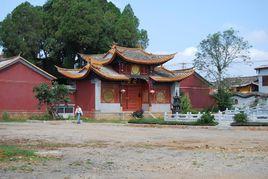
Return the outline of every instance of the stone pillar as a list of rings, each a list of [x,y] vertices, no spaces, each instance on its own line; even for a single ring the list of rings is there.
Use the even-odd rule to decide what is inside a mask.
[[[96,78],[93,80],[92,81],[95,85],[95,109],[96,111],[100,111],[101,109],[100,110],[101,96],[101,80],[100,80]]]

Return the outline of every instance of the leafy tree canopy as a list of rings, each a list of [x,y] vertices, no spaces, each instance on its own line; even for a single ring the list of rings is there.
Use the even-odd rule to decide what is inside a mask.
[[[38,58],[45,62],[60,65],[71,68],[74,62],[74,57],[76,53],[105,53],[114,42],[122,46],[135,47],[139,46],[145,48],[148,46],[148,38],[147,31],[143,29],[139,29],[139,20],[135,15],[130,5],[127,5],[122,12],[113,3],[106,0],[49,0],[41,7],[35,7],[27,2],[20,5],[11,12],[0,24],[0,45],[3,47],[5,56],[12,56],[21,53],[24,57],[33,61]]]
[[[219,32],[209,35],[199,44],[197,54],[196,52],[196,57],[194,61],[194,66],[200,70],[205,71],[207,76],[213,81],[215,81],[218,88],[224,88],[223,78],[226,74],[227,69],[229,68],[230,64],[236,60],[241,60],[246,61],[250,59],[249,52],[249,48],[251,47],[247,41],[242,37],[238,36],[238,32],[233,29],[230,29],[223,32]]]
[[[198,50],[196,54],[196,58],[194,60],[194,66],[200,70],[205,71],[207,76],[211,80],[215,82],[217,88],[217,92],[214,96],[217,102],[218,106],[220,110],[224,110],[227,108],[231,108],[232,104],[231,95],[228,90],[228,86],[225,84],[224,79],[227,70],[230,66],[230,64],[237,60],[241,60],[245,61],[250,60],[249,51],[251,47],[248,42],[238,35],[238,32],[231,28],[231,29],[227,30],[223,32],[218,32],[207,36],[207,38],[202,41],[198,47]]]
[[[70,100],[68,96],[69,96],[69,92],[68,88],[64,85],[60,85],[57,83],[55,83],[51,86],[45,83],[43,83],[39,85],[35,87],[34,87],[33,91],[35,94],[35,96],[38,100],[39,101],[38,106],[39,108],[44,105],[46,107],[48,114],[50,114],[54,119],[58,117],[59,117],[56,111],[57,107],[62,103],[67,104]]]
[[[7,56],[12,56],[20,54],[28,59],[33,62],[37,56],[40,51],[40,47],[42,42],[43,24],[42,16],[42,12],[40,8],[32,6],[30,3],[26,2],[20,5],[14,9],[12,13],[7,16],[0,24],[0,44],[3,48],[4,54]]]

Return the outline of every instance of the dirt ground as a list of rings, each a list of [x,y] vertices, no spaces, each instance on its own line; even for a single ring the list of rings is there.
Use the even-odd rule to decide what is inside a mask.
[[[253,129],[245,128],[218,129],[214,127],[205,128],[203,127],[153,127],[139,126],[124,124],[93,124],[85,123],[78,125],[73,123],[59,122],[51,122],[43,123],[0,123],[0,144],[19,145],[39,151],[40,155],[50,155],[58,159],[49,160],[36,163],[28,163],[27,166],[32,170],[18,170],[7,167],[10,165],[26,165],[21,161],[16,161],[16,163],[4,163],[0,164],[0,174],[1,178],[107,178],[221,178],[268,178],[268,128]]]

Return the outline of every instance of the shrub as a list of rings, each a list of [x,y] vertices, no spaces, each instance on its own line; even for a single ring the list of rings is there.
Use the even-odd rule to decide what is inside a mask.
[[[141,108],[141,110],[136,111],[132,113],[132,116],[135,118],[143,118],[143,114],[144,112]]]
[[[54,119],[53,118],[53,117],[47,113],[39,115],[34,115],[29,117],[30,120],[44,120],[45,121]]]
[[[210,113],[206,113],[202,115],[200,119],[197,120],[197,123],[202,124],[215,124],[216,122],[214,117],[215,116]]]
[[[246,123],[247,121],[247,115],[245,113],[241,112],[242,113],[235,114],[234,119],[235,122],[238,123]]]
[[[132,119],[128,121],[128,123],[139,124],[151,124],[168,125],[190,125],[199,126],[197,125],[204,126],[213,126],[218,124],[218,123],[214,121],[213,123],[201,123],[198,121],[164,121],[164,119],[162,118],[155,118],[157,119],[151,118],[145,118],[141,119]]]
[[[214,98],[216,99],[219,110],[223,111],[227,109],[225,108],[231,109],[232,107],[233,102],[232,101],[232,95],[227,89],[219,88],[216,94],[214,94]]]
[[[128,123],[143,124],[163,124],[164,122],[164,120],[159,118],[153,119],[155,118],[146,118],[144,119],[132,119],[128,121]]]
[[[180,98],[181,102],[180,107],[181,107],[181,111],[182,113],[186,113],[190,111],[192,106],[191,107],[191,103],[188,95],[182,94]]]
[[[8,112],[3,112],[2,114],[2,118],[0,119],[5,120],[10,120],[10,116]]]
[[[38,108],[39,108],[44,105],[45,106],[46,106],[47,111],[53,119],[59,118],[59,116],[56,110],[59,104],[66,104],[70,101],[69,94],[69,90],[65,85],[61,85],[55,82],[55,83],[51,86],[45,83],[41,83],[40,85],[34,87],[33,89],[36,99],[38,99]]]

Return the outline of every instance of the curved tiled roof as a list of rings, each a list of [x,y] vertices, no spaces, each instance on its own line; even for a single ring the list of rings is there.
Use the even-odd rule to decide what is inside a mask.
[[[116,53],[125,60],[129,62],[141,64],[162,64],[174,58],[175,54],[165,55],[159,55],[145,52],[143,49],[139,48],[129,48],[117,46],[114,46],[115,50]]]
[[[162,64],[174,58],[175,54],[165,55],[159,55],[146,52],[143,49],[139,48],[130,48],[113,45],[112,47],[107,53],[103,54],[85,55],[87,54],[79,54],[83,59],[89,62],[97,64],[101,64],[103,65],[108,64],[112,62],[116,55],[120,56],[123,60],[133,63],[140,64],[145,64],[150,65],[155,64],[157,65]]]
[[[55,67],[57,68],[58,72],[62,74],[64,76],[68,78],[75,79],[81,79],[85,77],[89,74],[90,70],[90,66],[89,64],[83,67],[84,68],[76,69],[69,69],[63,68],[56,66]]]
[[[119,80],[119,81],[124,80],[129,80],[129,77],[125,76],[127,75],[121,74],[120,74],[114,70],[110,67],[101,66],[100,64],[100,66],[94,65],[92,65],[91,68],[95,73],[106,79],[111,80],[116,80],[114,81]]]
[[[138,64],[157,65],[164,63],[168,61],[173,58],[175,54],[167,55],[158,55],[145,52],[142,48],[130,48],[113,45],[111,49],[107,53],[103,54],[92,54],[94,55],[79,54],[81,58],[82,58],[88,62],[88,67],[83,70],[75,70],[65,69],[57,67],[58,71],[66,77],[74,79],[78,79],[82,78],[87,75],[90,70],[91,70],[98,75],[106,79],[111,80],[129,80],[132,76],[128,76],[124,74],[121,74],[112,69],[108,64],[111,63],[116,56],[120,56],[124,60],[129,62]],[[140,75],[139,78],[146,78],[146,79],[150,78],[156,81],[161,82],[171,82],[178,81],[190,75],[194,72],[183,74],[178,75],[171,71],[166,69],[163,66],[155,68],[153,74],[149,76]]]
[[[160,67],[156,67],[154,70],[154,74],[149,77],[155,81],[160,82],[172,82],[179,81],[186,78],[191,75],[195,72],[193,68],[191,69],[184,70],[180,70],[180,72],[175,71],[171,71],[161,66]]]
[[[101,65],[103,65],[107,63],[108,62],[110,62],[113,56],[114,55],[109,53],[108,55],[106,54],[95,54],[91,55],[85,54],[79,54],[84,60],[90,63]]]
[[[84,67],[79,69],[71,69],[61,68],[56,66],[57,69],[59,73],[68,78],[75,79],[80,79],[84,78],[88,75],[91,70],[95,72],[98,75],[106,79],[113,80],[129,80],[129,79],[126,75],[117,73],[116,71],[109,67],[107,67],[100,65],[93,64],[91,65],[89,64]]]
[[[69,69],[61,68],[56,66],[57,69],[59,73],[68,78],[75,79],[81,79],[87,76],[91,70],[95,73],[101,77],[109,80],[118,81],[125,81],[130,80],[131,76],[123,74],[121,74],[117,72],[109,66],[106,66],[94,64],[89,64],[84,67],[79,69]],[[179,81],[186,78],[191,75],[195,72],[194,69],[183,70],[179,72],[177,72],[171,71],[161,66],[154,68],[153,74],[149,76],[152,80],[159,82],[172,82]],[[149,78],[147,77],[142,75],[138,78]]]

